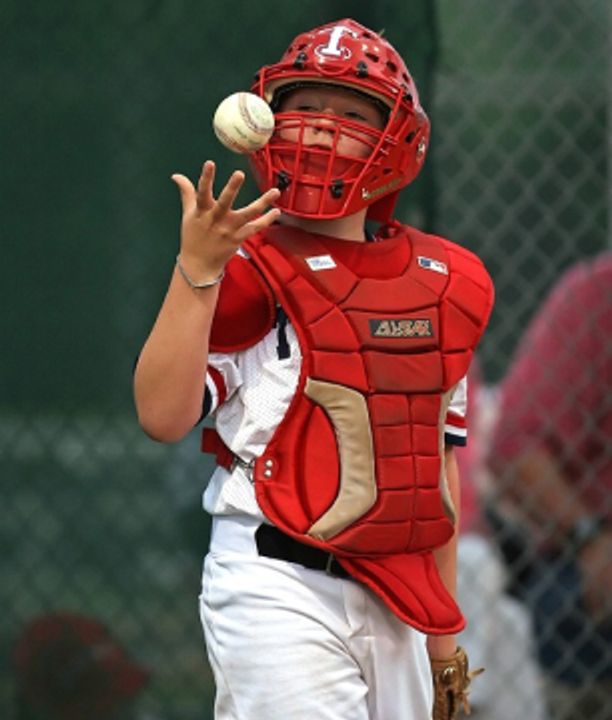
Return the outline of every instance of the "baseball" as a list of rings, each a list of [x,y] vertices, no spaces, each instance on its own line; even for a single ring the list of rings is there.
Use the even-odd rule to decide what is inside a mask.
[[[236,153],[249,153],[261,149],[269,141],[274,129],[274,115],[268,104],[261,98],[253,93],[245,92],[237,92],[224,99],[216,109],[213,120],[213,129],[220,142],[226,147]]]

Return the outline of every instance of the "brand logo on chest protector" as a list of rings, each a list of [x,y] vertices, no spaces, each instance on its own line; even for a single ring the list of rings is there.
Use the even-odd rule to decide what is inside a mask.
[[[309,257],[305,258],[305,260],[311,270],[316,272],[321,270],[332,269],[336,267],[336,263],[331,256],[327,254],[328,255],[322,255]]]
[[[371,335],[375,337],[400,338],[414,338],[433,337],[433,329],[431,320],[424,318],[412,318],[410,319],[370,319],[369,323]]]

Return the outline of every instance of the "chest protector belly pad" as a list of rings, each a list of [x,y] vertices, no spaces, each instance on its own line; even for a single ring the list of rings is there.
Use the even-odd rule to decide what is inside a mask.
[[[346,241],[320,237],[277,225],[243,244],[295,328],[303,356],[297,390],[284,418],[253,468],[257,502],[271,522],[294,538],[332,553],[352,576],[375,591],[403,621],[429,634],[457,633],[464,625],[463,616],[439,577],[431,550],[446,543],[453,534],[454,514],[445,480],[443,429],[452,390],[466,373],[491,311],[494,293],[489,275],[475,255],[445,240],[408,228],[398,229],[390,241],[399,252],[388,256],[389,273],[384,278],[367,276],[367,266],[361,277],[334,254],[334,244],[346,245]]]

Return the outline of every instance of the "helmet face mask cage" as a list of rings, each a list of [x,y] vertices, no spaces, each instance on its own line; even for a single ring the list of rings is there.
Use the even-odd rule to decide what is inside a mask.
[[[279,63],[265,67],[259,72],[252,90],[270,103],[275,113],[276,127],[272,139],[264,148],[250,155],[250,161],[260,190],[278,186],[282,193],[276,205],[289,214],[316,219],[331,219],[346,216],[368,207],[368,218],[387,222],[398,191],[416,177],[424,161],[429,135],[429,121],[419,105],[417,91],[401,58],[385,40],[350,19],[339,23],[327,25],[299,36],[289,48]],[[386,117],[386,125],[380,129],[338,116],[314,112],[282,111],[282,100],[294,89],[308,86],[317,88],[330,86],[353,92],[377,106]],[[324,145],[308,144],[304,141],[307,128],[320,128],[325,122],[328,138]],[[342,153],[343,139],[359,140],[367,150],[358,157]]]
[[[380,155],[378,150],[385,141],[382,131],[373,127],[339,117],[314,113],[281,112],[276,115],[275,131],[267,146],[260,152],[266,155],[265,164],[270,174],[266,179],[266,184],[278,186],[284,194],[283,201],[286,211],[300,216],[326,218],[343,217],[347,205],[351,205],[355,194],[361,192],[360,180],[370,171]],[[360,145],[364,151],[358,155],[341,151],[346,140],[352,140],[354,145]],[[303,142],[307,130],[316,131],[322,136],[320,144]]]

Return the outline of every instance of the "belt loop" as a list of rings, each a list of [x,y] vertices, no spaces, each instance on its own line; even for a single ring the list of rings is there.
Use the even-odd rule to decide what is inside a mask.
[[[331,575],[329,576],[335,577],[334,573],[332,571],[332,565],[335,559],[335,556],[331,553],[329,553],[328,556],[325,569],[326,574]]]

